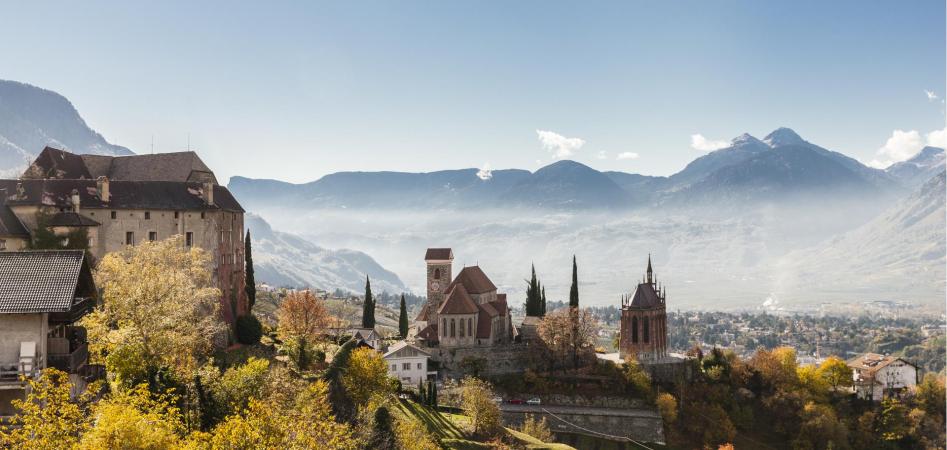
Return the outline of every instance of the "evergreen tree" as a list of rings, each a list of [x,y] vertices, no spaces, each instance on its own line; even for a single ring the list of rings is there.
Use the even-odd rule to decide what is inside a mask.
[[[256,291],[255,285],[254,270],[252,257],[251,240],[250,231],[248,228],[245,238],[245,288],[248,305],[248,312],[251,311],[255,303]]]
[[[380,406],[375,412],[373,423],[373,428],[366,447],[373,450],[397,450],[397,440],[393,429],[392,418],[386,406]]]
[[[577,265],[575,255],[573,259],[572,284],[570,290],[570,297],[569,306],[576,309],[579,305],[579,295],[578,291],[577,270]]]
[[[423,380],[419,380],[418,389],[418,402],[421,404],[425,404],[425,389]]]
[[[546,301],[545,288],[543,285],[541,293],[541,301],[540,316],[545,316],[547,309],[546,311],[546,306],[547,302]]]
[[[426,404],[431,407],[437,409],[437,392],[436,383],[433,381],[428,382],[428,383],[428,391],[426,400],[427,400]]]
[[[331,364],[322,377],[327,383],[329,388],[328,397],[331,409],[336,421],[340,423],[346,423],[351,422],[355,419],[356,413],[356,406],[343,385],[342,380],[342,376],[349,363],[353,352],[357,344],[355,339],[352,338],[347,341],[339,348],[334,356]]]
[[[402,294],[400,304],[399,327],[399,331],[402,339],[407,337],[409,325],[404,294]]]
[[[533,266],[531,272],[531,278],[527,283],[527,298],[524,307],[527,316],[539,316],[540,314],[541,302],[539,286],[534,265]]]
[[[362,328],[374,328],[375,324],[374,312],[375,306],[371,290],[370,281],[367,275],[366,277],[366,287],[363,305],[362,324]]]

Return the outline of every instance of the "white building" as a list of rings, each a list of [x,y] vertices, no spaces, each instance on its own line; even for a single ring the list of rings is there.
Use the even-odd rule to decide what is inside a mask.
[[[430,354],[419,348],[404,341],[401,341],[391,346],[388,352],[383,356],[387,363],[390,376],[394,377],[401,381],[403,386],[413,386],[418,384],[421,380],[426,380],[431,376],[436,375],[436,372],[428,370],[428,365]]]
[[[892,397],[900,397],[904,391],[912,389],[917,383],[918,375],[916,366],[900,357],[886,356],[871,353],[867,353],[847,362],[853,371],[854,390],[860,399],[869,399],[879,402],[885,398]]]

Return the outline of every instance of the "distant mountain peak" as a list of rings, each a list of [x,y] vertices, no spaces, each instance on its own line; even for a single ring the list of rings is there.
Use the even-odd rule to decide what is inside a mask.
[[[744,133],[732,139],[731,146],[735,147],[736,146],[754,143],[763,143],[759,139],[753,136],[748,133]]]
[[[780,127],[766,136],[763,141],[771,147],[805,144],[807,142],[799,136],[794,130],[784,127]]]

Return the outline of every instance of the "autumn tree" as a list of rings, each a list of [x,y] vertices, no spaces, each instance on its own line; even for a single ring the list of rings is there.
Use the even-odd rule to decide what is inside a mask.
[[[831,387],[833,391],[838,391],[839,387],[847,387],[851,386],[853,379],[852,370],[845,361],[835,356],[829,356],[819,367],[818,371],[820,375]]]
[[[538,329],[539,336],[543,343],[552,351],[554,356],[561,362],[571,359],[573,368],[577,368],[579,360],[593,355],[599,327],[597,322],[589,311],[576,308],[567,308],[558,310],[548,314],[541,320]]]
[[[669,426],[677,420],[678,410],[677,401],[674,396],[668,393],[660,393],[657,397],[655,402],[658,410],[665,424]]]
[[[492,387],[488,382],[472,377],[467,377],[462,381],[461,400],[461,407],[470,418],[473,428],[473,433],[483,436],[493,435],[500,427],[500,412],[497,404],[493,401],[494,393]]]
[[[318,339],[329,323],[330,317],[323,302],[315,297],[310,291],[291,291],[281,303],[277,311],[278,325],[278,336],[284,341],[289,343],[294,364],[301,370],[308,369],[312,361],[312,346]]]
[[[178,445],[185,430],[181,412],[175,405],[178,399],[173,395],[164,393],[158,394],[152,393],[144,383],[126,390],[115,392],[95,405],[92,419],[94,426],[82,436],[79,449],[84,450],[113,449],[163,449],[174,448]]]
[[[346,391],[356,405],[367,406],[373,398],[385,395],[391,392],[388,376],[387,364],[380,353],[370,348],[356,348],[352,353],[341,379]]]
[[[59,448],[69,448],[78,444],[80,433],[89,426],[83,401],[72,400],[70,394],[72,386],[67,373],[51,368],[46,368],[40,377],[28,379],[28,393],[25,399],[13,399],[11,404],[18,412],[11,418],[7,427],[0,425],[0,448],[31,450],[43,450]]]
[[[816,403],[809,401],[800,413],[801,425],[796,437],[793,441],[793,448],[829,448],[842,450],[849,448],[847,428],[839,420],[835,412],[830,406]]]
[[[198,247],[185,247],[182,236],[178,235],[162,241],[149,241],[106,255],[99,264],[95,275],[97,285],[102,291],[102,321],[113,326],[90,328],[90,341],[110,351],[106,365],[126,384],[133,385],[143,381],[140,376],[154,377],[160,368],[168,368],[181,379],[189,379],[190,375],[214,349],[214,340],[227,330],[218,313],[220,291],[213,286],[210,269],[210,255]]]
[[[544,442],[554,442],[554,437],[549,427],[548,422],[545,416],[538,420],[531,414],[527,414],[519,431],[520,431]]]

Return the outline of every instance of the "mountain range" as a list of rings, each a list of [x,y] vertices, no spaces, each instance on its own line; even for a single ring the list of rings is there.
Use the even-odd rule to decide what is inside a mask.
[[[44,147],[50,146],[81,154],[94,154],[120,156],[134,154],[128,148],[108,143],[100,134],[90,129],[73,105],[62,95],[30,85],[13,81],[0,80],[0,177],[18,176]]]
[[[838,199],[861,201],[876,205],[882,200],[901,197],[918,185],[918,179],[944,170],[943,149],[927,148],[912,160],[894,166],[888,171],[868,167],[849,157],[808,142],[788,128],[779,128],[760,140],[746,133],[734,139],[729,146],[701,156],[670,177],[657,177],[619,172],[601,172],[578,162],[567,160],[558,161],[533,172],[515,169],[493,171],[491,177],[480,177],[475,168],[421,173],[389,172],[343,172],[331,174],[309,183],[294,184],[271,180],[260,180],[236,176],[231,178],[229,188],[249,206],[274,207],[370,209],[446,209],[526,207],[557,210],[626,209],[657,206],[691,208],[695,205],[738,208],[791,201],[830,203]]]

